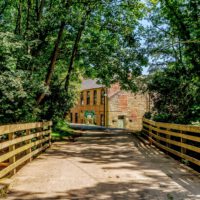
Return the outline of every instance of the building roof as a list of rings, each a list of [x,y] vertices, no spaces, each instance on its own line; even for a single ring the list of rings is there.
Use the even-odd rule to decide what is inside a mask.
[[[97,83],[97,79],[92,80],[94,79],[85,79],[87,80],[83,80],[81,86],[81,90],[86,90],[88,89],[101,88],[106,86]]]

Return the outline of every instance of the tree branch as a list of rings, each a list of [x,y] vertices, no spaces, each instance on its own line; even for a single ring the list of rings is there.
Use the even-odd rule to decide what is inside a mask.
[[[71,56],[70,61],[68,68],[67,76],[65,78],[65,89],[68,94],[68,91],[69,83],[72,72],[74,68],[74,64],[75,58],[77,54],[78,49],[82,34],[85,28],[85,25],[88,17],[91,12],[91,9],[88,9],[86,12],[86,14],[84,18],[83,18],[77,33],[73,48]]]
[[[17,16],[16,25],[14,33],[17,34],[19,34],[20,36],[21,32],[21,22],[22,12],[21,14],[22,10],[22,4],[21,0],[19,0],[18,7],[18,12]]]
[[[45,86],[50,86],[50,84],[53,74],[55,67],[56,62],[59,49],[59,45],[62,39],[62,37],[65,25],[65,21],[61,21],[59,30],[56,41],[54,46],[54,50],[53,51],[50,59],[50,63],[48,69],[45,81]],[[44,99],[45,95],[43,92],[42,94],[40,94],[37,98],[37,104],[39,105],[42,101]],[[67,1],[66,5],[65,6],[67,10],[71,5],[71,0]]]

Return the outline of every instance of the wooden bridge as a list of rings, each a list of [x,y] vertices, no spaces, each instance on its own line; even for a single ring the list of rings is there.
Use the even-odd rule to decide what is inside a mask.
[[[190,168],[186,167],[182,164],[156,148],[153,144],[167,152],[174,155],[182,161],[190,165],[196,169],[199,167],[199,127],[183,126],[159,123],[144,119],[144,135],[142,137],[126,131],[116,129],[96,130],[85,130],[82,136],[74,142],[61,141],[51,145],[51,122],[45,122],[0,126],[0,131],[1,141],[0,145],[1,153],[0,158],[1,166],[0,177],[3,185],[5,178],[12,176],[7,199],[33,199],[98,199],[96,200],[104,199],[108,200],[113,199],[128,199],[177,200],[181,199],[194,200],[200,199],[200,177]],[[38,157],[32,161],[37,155],[46,149],[48,149]]]
[[[163,150],[167,153],[173,154],[184,162],[193,166],[200,169],[200,127],[198,126],[186,125],[174,124],[155,122],[147,119],[143,119],[143,132],[145,137],[149,139],[151,143],[155,144],[155,145]]]
[[[28,161],[30,161],[39,153],[43,151],[50,146],[51,142],[51,128],[52,122],[41,122],[37,123],[32,123],[22,124],[8,125],[0,126],[0,138],[1,136],[0,143],[0,165],[1,169],[0,174],[0,179],[5,178],[3,177],[8,177],[15,174],[17,169],[18,169]]]

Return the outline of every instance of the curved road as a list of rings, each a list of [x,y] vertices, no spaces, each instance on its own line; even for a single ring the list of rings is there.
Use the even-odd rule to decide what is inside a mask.
[[[176,161],[154,148],[144,144],[134,136],[121,130],[102,130],[85,130],[83,136],[76,139],[73,143],[61,142],[54,143],[51,148],[23,168],[14,176],[7,199],[18,200],[29,199],[34,200],[38,199],[53,200],[60,199],[64,200],[68,199],[77,200],[153,200],[200,200],[200,179],[182,166]]]

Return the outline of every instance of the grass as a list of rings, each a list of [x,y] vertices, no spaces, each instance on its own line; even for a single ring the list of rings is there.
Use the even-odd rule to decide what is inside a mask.
[[[57,141],[68,140],[69,138],[69,137],[73,136],[73,129],[72,129],[68,126],[66,125],[68,124],[59,123],[61,124],[57,124],[53,129],[51,134],[52,138],[53,141]]]

